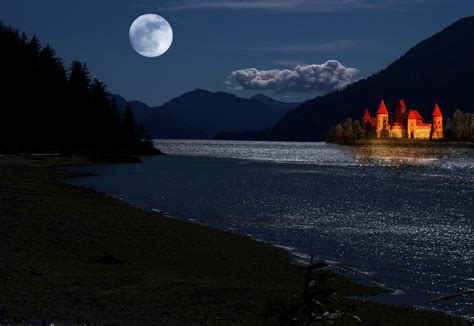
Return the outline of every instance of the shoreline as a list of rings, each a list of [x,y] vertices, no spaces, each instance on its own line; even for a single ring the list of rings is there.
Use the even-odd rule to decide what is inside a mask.
[[[458,315],[432,307],[428,307],[412,303],[407,304],[389,303],[382,300],[375,300],[372,298],[385,296],[391,297],[393,291],[398,291],[398,289],[386,285],[382,285],[372,280],[362,277],[354,277],[355,273],[348,271],[353,269],[341,262],[335,262],[328,260],[324,260],[319,257],[315,257],[315,259],[328,264],[330,272],[335,274],[344,279],[357,285],[374,290],[373,294],[365,296],[355,296],[354,299],[367,302],[389,306],[403,307],[434,313],[438,313],[463,320],[467,323],[472,323],[474,319],[468,316]],[[197,221],[196,219],[155,208],[148,209],[137,204],[129,202],[125,199],[111,193],[105,192],[106,196],[109,196],[134,207],[157,214],[161,214],[168,218],[184,221],[193,224],[212,228],[224,232],[250,239],[281,250],[287,253],[291,259],[291,264],[301,267],[307,268],[312,254],[307,254],[293,247],[282,245],[254,237],[253,235],[219,227],[214,226],[206,223]],[[92,174],[86,174],[78,176],[79,178],[86,177],[93,177],[98,175]],[[78,186],[96,191],[94,188],[85,186]],[[360,274],[365,274],[365,270],[357,270]]]
[[[37,213],[46,225],[52,222],[55,226],[63,224],[62,231],[67,235],[66,239],[56,239],[53,247],[47,242],[42,249],[42,241],[31,244],[42,253],[38,258],[33,255],[21,240],[40,232],[35,229],[26,232],[10,217],[14,215],[35,224],[25,213],[29,209],[2,202],[1,209],[5,209],[11,216],[2,217],[7,225],[12,222],[20,239],[14,237],[12,241],[0,241],[3,250],[14,249],[15,255],[6,259],[7,263],[1,270],[12,278],[17,289],[24,289],[18,293],[14,291],[14,297],[20,297],[7,304],[5,295],[0,295],[0,303],[5,305],[20,318],[27,320],[35,317],[34,312],[44,311],[42,315],[50,319],[63,320],[61,316],[71,316],[85,320],[157,321],[171,323],[176,321],[176,317],[164,316],[151,312],[147,315],[141,311],[132,318],[133,314],[129,312],[129,317],[109,306],[111,302],[104,298],[118,300],[118,306],[124,305],[117,296],[122,293],[137,294],[149,293],[149,278],[154,279],[152,283],[159,293],[187,293],[186,300],[203,308],[199,318],[206,318],[214,324],[222,324],[222,318],[233,320],[234,325],[251,322],[257,324],[266,324],[276,319],[289,323],[294,316],[284,314],[303,288],[304,268],[293,265],[290,261],[290,253],[273,245],[228,231],[215,229],[203,224],[198,224],[172,217],[166,217],[159,213],[154,213],[131,205],[122,200],[111,198],[103,193],[77,186],[73,186],[65,182],[72,174],[64,170],[64,165],[91,164],[85,160],[71,161],[64,158],[33,162],[23,159],[16,159],[6,164],[1,162],[6,160],[0,157],[0,177],[3,185],[6,179],[12,186],[4,194],[5,189],[0,189],[0,200],[6,194],[13,193],[13,197],[21,200],[33,195],[33,203],[30,208]],[[331,272],[325,276],[330,278],[330,284],[339,294],[334,305],[352,314],[360,316],[369,326],[388,315],[396,319],[394,325],[409,325],[409,321],[419,320],[428,322],[432,325],[463,325],[468,323],[459,318],[432,311],[421,311],[417,308],[392,306],[350,299],[346,296],[380,293],[380,289],[370,288],[364,285],[355,283],[343,276]],[[54,308],[43,302],[34,299],[25,304],[20,304],[21,295],[26,289],[38,291],[33,285],[39,286],[37,278],[46,279],[49,285],[58,285],[58,279],[62,291],[66,291],[68,295],[77,296],[79,301],[68,305],[64,303]],[[179,237],[160,241],[161,246],[168,246],[174,254],[165,259],[145,246],[153,246],[163,254],[163,249],[155,244],[159,237],[144,237],[147,245],[141,244],[142,240],[126,234],[121,230],[118,239],[115,235],[102,234],[103,239],[96,239],[87,232],[99,234],[108,230],[104,225],[136,228],[137,234],[148,233],[153,234],[159,230],[143,227],[149,223],[160,228],[169,228]],[[102,222],[98,224],[99,231],[91,229],[90,220],[76,219],[72,224],[66,220],[51,219],[50,215],[59,212],[55,207],[44,206],[35,200],[44,193],[48,200],[59,198],[60,206],[59,215],[70,214],[78,210],[86,216],[91,215]],[[59,257],[52,257],[50,250],[58,245],[68,245],[68,237],[74,238],[77,229],[71,233],[68,223],[83,230],[83,238],[96,243],[81,251],[73,246],[60,250]],[[134,284],[135,291],[131,290],[125,276],[129,274],[125,265],[136,266],[132,269],[148,275],[142,281],[146,286],[141,290],[142,284]],[[87,312],[88,317],[77,311],[77,306],[91,307],[84,297],[97,297],[108,313],[101,313],[94,309]],[[108,294],[102,294],[104,284],[93,285],[98,281],[96,275],[112,277],[123,276],[117,278],[115,286],[106,286]],[[183,246],[189,250],[195,250],[198,257],[190,262],[186,262],[187,257],[179,257]],[[203,287],[213,289],[204,301],[190,289],[199,289]],[[257,305],[266,311],[267,303],[276,298],[279,303],[272,305],[271,312],[249,312]],[[177,310],[181,322],[195,320],[189,314],[189,306],[184,310]],[[18,269],[27,268],[32,270],[20,273],[20,277],[13,276],[7,271],[13,264]],[[51,299],[46,286],[39,290],[43,296],[41,300],[51,304]],[[159,301],[166,301],[160,312],[165,313],[172,309],[167,305],[175,300],[168,297]],[[76,262],[68,257],[73,252],[88,258]],[[157,272],[166,274],[167,282],[161,282],[153,276]],[[119,262],[107,263],[97,266],[97,259],[114,259]],[[8,259],[18,256],[25,260],[22,264],[15,264]],[[87,284],[77,289],[66,281],[73,281]],[[7,284],[2,284],[3,293],[13,293]],[[155,263],[146,262],[151,255],[162,262]],[[205,248],[185,247],[189,241]],[[146,307],[155,304],[148,296],[144,303]],[[84,200],[92,200],[93,207],[81,205]],[[59,262],[65,264],[57,270],[48,271]],[[182,272],[184,267],[184,275],[169,274],[170,269]],[[190,265],[202,271],[196,276],[194,271],[189,270]],[[102,256],[98,248],[104,248],[109,251]],[[171,239],[182,242],[178,245],[168,243]],[[91,263],[91,252],[99,256]],[[209,282],[221,283],[216,287],[210,286]],[[206,308],[213,307],[215,311],[211,314]],[[175,285],[187,281],[189,286]],[[229,264],[238,270],[237,274],[230,268]],[[115,245],[107,247],[108,241],[112,241]],[[69,265],[76,268],[74,272],[68,269]],[[122,241],[128,242],[129,247],[123,246]],[[129,304],[135,305],[138,303],[125,300]],[[26,185],[29,191],[19,189]],[[89,295],[76,295],[86,291]],[[104,214],[120,215],[104,217]],[[205,244],[209,241],[213,241],[214,245]],[[213,302],[217,295],[219,303]],[[35,178],[43,183],[34,183]],[[161,236],[170,235],[162,231]],[[262,259],[267,265],[261,266]],[[37,227],[45,227],[40,222]],[[243,249],[254,248],[249,252]],[[36,190],[42,190],[40,195]],[[156,287],[156,282],[162,285]],[[55,278],[49,273],[56,274]],[[215,308],[220,305],[220,309]]]
[[[361,139],[353,141],[335,140],[325,140],[329,144],[344,145],[357,147],[376,146],[399,147],[410,147],[433,148],[469,148],[474,149],[474,141],[454,141],[445,139],[443,140],[434,140],[412,139]]]
[[[329,271],[359,286],[368,288],[374,290],[373,294],[365,296],[355,296],[354,299],[362,301],[390,306],[406,307],[428,312],[437,313],[464,320],[466,323],[473,322],[474,319],[468,316],[459,315],[438,309],[424,306],[417,304],[405,304],[387,303],[381,300],[374,300],[374,298],[383,296],[392,297],[394,291],[399,291],[398,289],[378,284],[374,281],[362,277],[356,278],[347,271],[354,268],[349,268],[344,263],[321,259],[320,257],[314,257],[315,260],[327,264]],[[199,222],[195,219],[177,215],[155,208],[150,210],[153,214],[161,214],[168,218],[180,220],[196,225],[204,226],[213,228],[217,230],[250,239],[278,249],[286,252],[291,259],[289,263],[306,269],[310,265],[311,254],[306,254],[295,248],[281,245],[254,237],[250,234],[242,233],[231,230],[216,227],[209,224]],[[119,200],[127,204],[142,210],[149,211],[147,209],[135,204],[129,202],[115,195],[106,192],[105,195]],[[94,174],[88,175],[80,175],[79,178],[86,177],[94,177]],[[363,274],[368,271],[360,270],[357,271]],[[80,186],[94,191],[94,189],[84,186]],[[335,265],[342,264],[339,266]]]
[[[398,306],[410,307],[428,312],[439,313],[464,320],[467,322],[473,322],[474,318],[467,316],[459,315],[431,307],[424,306],[419,303],[389,303],[390,300],[378,300],[373,298],[386,296],[388,298],[393,296],[392,292],[400,290],[389,285],[382,285],[375,281],[363,276],[354,276],[358,273],[363,274],[368,273],[368,271],[355,269],[346,265],[341,262],[335,262],[328,260],[324,260],[319,257],[314,257],[318,260],[327,263],[331,272],[336,274],[341,277],[362,286],[371,288],[379,292],[374,295],[355,297],[358,300],[381,304],[389,306],[393,305]],[[140,209],[158,214],[162,214],[168,218],[180,220],[197,225],[209,227],[236,235],[245,237],[284,251],[290,256],[292,264],[306,268],[309,264],[312,254],[305,253],[293,247],[290,247],[254,237],[253,235],[246,233],[238,232],[235,230],[218,227],[199,221],[195,218],[190,217],[165,211],[155,207],[150,209],[143,207],[138,204],[129,202],[125,199],[111,193],[105,193],[106,195],[117,199],[127,204]],[[79,186],[88,189],[96,191],[93,187]],[[78,176],[81,177],[94,177],[94,174],[88,175]],[[351,274],[350,270],[354,270]]]

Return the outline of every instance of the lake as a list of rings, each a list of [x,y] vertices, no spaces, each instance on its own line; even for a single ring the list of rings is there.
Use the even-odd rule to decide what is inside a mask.
[[[359,148],[319,143],[251,142],[172,140],[156,140],[155,145],[169,155],[143,158],[145,164],[121,164],[89,166],[78,170],[99,176],[73,179],[72,183],[108,193],[141,207],[163,212],[173,217],[186,219],[242,234],[283,247],[293,253],[296,261],[307,262],[309,253],[331,262],[339,271],[361,281],[393,289],[391,295],[372,298],[377,301],[418,305],[438,309],[465,316],[474,317],[473,295],[427,304],[428,300],[442,295],[458,293],[474,287],[473,259],[474,189],[474,153],[473,149],[397,147],[380,145]]]

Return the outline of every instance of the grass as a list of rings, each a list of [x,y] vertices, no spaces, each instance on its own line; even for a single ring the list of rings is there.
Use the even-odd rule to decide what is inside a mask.
[[[7,307],[6,317],[17,321],[44,318],[54,321],[130,322],[166,325],[195,324],[252,325],[302,324],[295,318],[305,280],[305,269],[290,263],[291,259],[286,252],[261,242],[208,227],[166,217],[137,208],[97,192],[67,184],[62,181],[72,175],[58,166],[69,164],[89,164],[83,159],[0,157],[0,304]],[[349,295],[377,293],[381,291],[356,284],[338,275],[330,274],[329,286],[340,294],[333,304],[344,310],[359,315],[366,325],[464,325],[462,321],[445,315],[408,308],[394,307],[345,299]],[[357,321],[351,320],[342,325],[361,325]],[[399,322],[386,323],[385,318]]]

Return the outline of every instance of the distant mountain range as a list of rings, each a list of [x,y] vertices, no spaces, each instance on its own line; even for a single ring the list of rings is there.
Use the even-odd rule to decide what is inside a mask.
[[[118,95],[112,95],[120,109],[123,110],[127,104],[131,106],[137,120],[147,128],[153,138],[199,139],[212,138],[217,134],[230,131],[235,132],[240,132],[251,129],[261,129],[271,127],[288,112],[298,106],[301,103],[288,103],[275,100],[262,94],[256,95],[249,99],[238,97],[230,93],[218,92],[213,93],[202,89],[196,89],[173,99],[159,107],[151,107],[140,101],[129,101]]]
[[[158,107],[151,107],[144,103],[139,101],[129,101],[118,95],[113,95],[110,97],[114,98],[119,109],[123,111],[128,103],[131,108],[138,123],[143,125],[149,132],[152,138],[159,139],[202,139],[209,138],[203,130],[188,124],[182,120],[164,112]]]
[[[283,112],[287,113],[302,104],[302,103],[293,102],[291,103],[279,101],[267,96],[263,94],[259,94],[252,96],[250,99],[256,100],[266,105],[274,111]]]
[[[273,128],[259,131],[225,134],[219,138],[270,140],[301,141],[316,141],[325,139],[330,126],[341,122],[348,116],[359,120],[367,106],[374,114],[377,103],[383,98],[392,112],[397,99],[401,98],[405,100],[409,108],[415,108],[428,120],[435,102],[439,103],[444,116],[451,116],[457,108],[469,112],[474,110],[474,94],[473,87],[474,65],[474,17],[466,17],[456,22],[442,31],[418,44],[397,60],[386,68],[370,77],[354,83],[342,90],[325,95],[306,102],[284,116]]]

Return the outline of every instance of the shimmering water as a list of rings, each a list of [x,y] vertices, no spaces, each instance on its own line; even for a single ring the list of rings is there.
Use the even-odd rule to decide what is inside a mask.
[[[318,257],[332,261],[344,272],[365,281],[385,286],[394,290],[392,296],[377,298],[382,301],[413,304],[435,308],[467,316],[474,316],[473,295],[427,304],[428,300],[444,294],[451,294],[474,288],[473,256],[474,188],[474,151],[470,149],[397,148],[381,146],[355,148],[318,143],[237,142],[200,141],[157,141],[156,145],[170,155],[161,157],[144,158],[145,165],[106,165],[89,167],[84,170],[100,176],[75,179],[73,183],[90,187],[113,194],[145,208],[163,211],[173,215],[244,234],[288,248],[301,259],[311,252]]]

